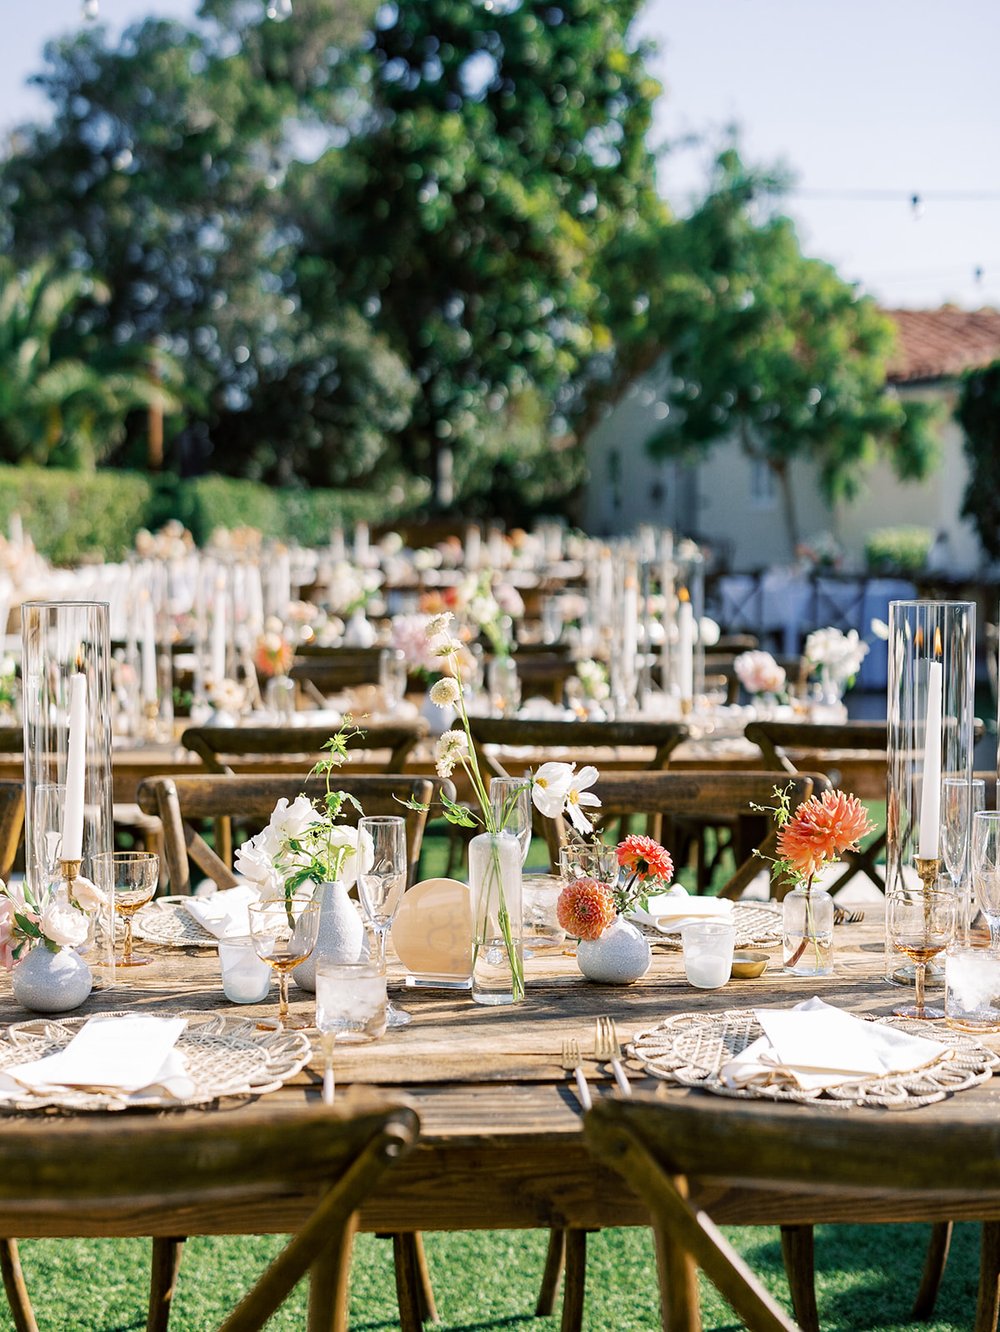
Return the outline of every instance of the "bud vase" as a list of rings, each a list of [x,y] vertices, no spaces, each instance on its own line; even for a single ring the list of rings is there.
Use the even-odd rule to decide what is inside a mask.
[[[496,1006],[520,1002],[524,996],[521,848],[517,838],[508,832],[492,833],[484,832],[473,838],[469,845],[469,875],[473,913],[473,952],[472,997],[478,1004]]]
[[[311,993],[315,992],[315,977],[317,964],[324,961],[341,962],[355,962],[369,958],[369,944],[366,930],[358,910],[349,897],[345,885],[339,880],[318,885],[313,898],[319,904],[319,920],[316,943],[309,957],[292,971],[292,975],[299,988]]]
[[[833,943],[834,903],[829,893],[814,886],[809,891],[802,885],[798,885],[784,897],[782,905],[783,919],[783,958],[785,971],[799,976],[825,976],[833,973]]]
[[[618,916],[596,940],[580,940],[577,945],[577,961],[583,976],[596,983],[624,985],[632,983],[644,976],[651,964],[651,950],[648,940],[635,925]]]
[[[93,978],[90,969],[78,952],[71,948],[61,948],[54,951],[43,945],[34,946],[15,966],[11,976],[13,997],[18,1004],[31,1011],[45,1013],[65,1012],[79,1007],[92,992]]]

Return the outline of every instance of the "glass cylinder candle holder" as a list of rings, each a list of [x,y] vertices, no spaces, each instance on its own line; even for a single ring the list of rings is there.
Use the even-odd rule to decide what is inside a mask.
[[[700,550],[690,542],[683,542],[664,557],[660,577],[662,599],[663,631],[661,646],[661,678],[663,690],[678,699],[682,713],[687,714],[704,691],[704,645],[702,641],[702,624],[704,613],[704,559]]]
[[[890,603],[889,620],[887,716],[888,724],[886,883],[887,911],[893,895],[912,897],[945,880],[942,790],[946,778],[972,781],[975,663],[975,604],[971,602],[929,601],[897,601]],[[900,966],[903,957],[886,936],[886,978],[908,981],[908,971]],[[964,939],[968,930],[969,906],[967,884],[958,914],[957,938]]]
[[[53,889],[54,877],[94,879],[94,856],[113,850],[111,741],[112,733],[109,614],[108,602],[27,602],[22,607],[22,650],[26,875],[36,900]],[[84,956],[95,972],[95,983],[110,984],[114,978],[114,906],[110,891],[105,905],[94,913]]]

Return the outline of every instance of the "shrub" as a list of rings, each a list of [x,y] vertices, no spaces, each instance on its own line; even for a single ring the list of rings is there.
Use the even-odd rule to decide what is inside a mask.
[[[932,530],[919,527],[897,527],[874,530],[868,535],[865,546],[865,555],[868,568],[874,572],[913,575],[923,570],[933,538]]]
[[[0,465],[0,525],[5,531],[12,513],[20,513],[26,531],[30,533],[40,553],[56,564],[70,564],[86,558],[118,560],[132,547],[136,530],[145,524],[153,489],[149,476],[121,471],[68,471],[33,467]]]

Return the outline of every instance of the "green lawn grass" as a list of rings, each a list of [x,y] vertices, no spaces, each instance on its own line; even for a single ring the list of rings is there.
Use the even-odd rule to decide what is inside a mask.
[[[528,1329],[555,1332],[559,1318],[535,1319],[532,1314],[547,1241],[543,1232],[477,1232],[425,1236],[429,1261],[443,1332],[474,1332],[479,1329]],[[142,1241],[22,1241],[22,1259],[43,1332],[131,1332],[144,1327],[149,1245]],[[911,1326],[908,1310],[919,1280],[927,1226],[820,1226],[816,1241],[817,1292],[823,1332],[869,1329],[875,1332],[899,1332]],[[590,1332],[653,1332],[659,1323],[651,1238],[646,1230],[608,1230],[589,1237],[585,1328]],[[192,1239],[187,1246],[171,1322],[172,1332],[205,1332],[220,1320],[281,1242],[275,1237]],[[397,1327],[391,1244],[366,1235],[357,1238],[352,1277],[351,1326],[357,1332],[379,1332]],[[977,1279],[978,1229],[968,1224],[958,1226],[934,1320],[921,1326],[929,1332],[967,1332],[972,1325]],[[776,1228],[728,1229],[726,1233],[783,1305],[789,1308]],[[702,1285],[705,1328],[724,1332],[741,1326],[733,1313],[704,1281]],[[305,1295],[302,1287],[268,1326],[279,1332],[299,1332],[304,1325]],[[0,1321],[3,1332],[14,1327],[6,1313]]]

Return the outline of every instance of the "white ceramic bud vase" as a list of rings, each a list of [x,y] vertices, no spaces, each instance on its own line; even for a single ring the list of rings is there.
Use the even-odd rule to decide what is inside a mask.
[[[15,966],[11,976],[12,990],[15,1001],[27,1010],[43,1013],[65,1012],[79,1007],[92,992],[93,978],[89,966],[75,949],[62,948],[54,952],[42,944],[32,948]]]
[[[319,920],[317,938],[313,951],[306,960],[293,970],[292,975],[299,988],[311,993],[315,992],[316,965],[321,961],[354,962],[368,958],[370,948],[367,932],[357,908],[351,900],[344,884],[339,880],[318,885],[313,899],[319,904]]]
[[[596,940],[580,940],[577,946],[577,961],[583,976],[592,981],[605,984],[630,984],[641,978],[651,966],[651,950],[648,940],[635,925],[618,916]]]

